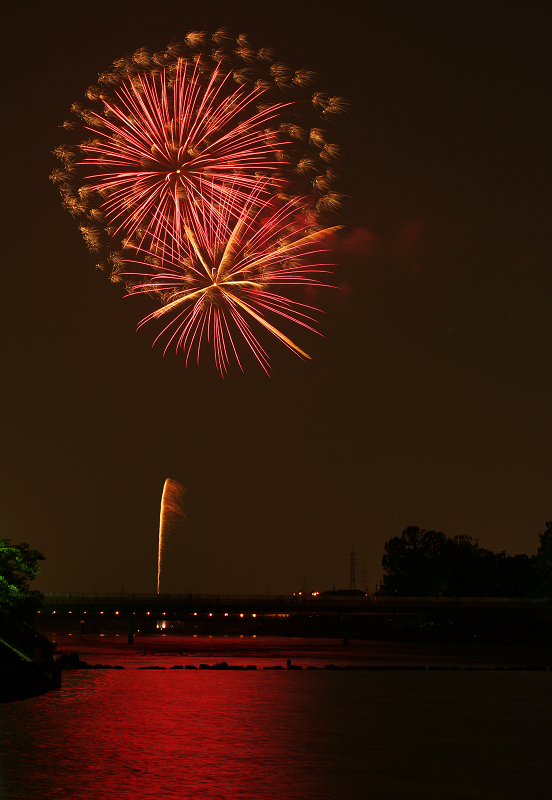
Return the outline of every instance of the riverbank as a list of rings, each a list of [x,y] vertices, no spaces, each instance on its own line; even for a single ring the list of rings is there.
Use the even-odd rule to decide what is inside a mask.
[[[61,686],[61,666],[53,661],[27,661],[17,660],[0,666],[0,703],[9,703],[14,701],[37,697]]]
[[[286,666],[289,658],[294,665],[323,667],[330,663],[339,666],[408,666],[477,668],[542,666],[552,668],[552,647],[431,644],[353,640],[346,647],[337,639],[308,639],[291,637],[251,636],[184,636],[172,635],[136,636],[133,645],[129,645],[123,635],[58,635],[50,631],[49,636],[57,643],[56,658],[76,651],[82,661],[127,667],[188,665],[197,666],[201,663],[226,662],[231,665],[255,664],[259,670],[266,666]]]

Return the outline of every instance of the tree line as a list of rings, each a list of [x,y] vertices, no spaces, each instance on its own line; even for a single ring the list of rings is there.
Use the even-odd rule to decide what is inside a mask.
[[[512,556],[503,551],[497,553],[479,546],[478,541],[466,536],[447,537],[443,532],[413,526],[407,527],[400,536],[394,537],[385,543],[382,564],[385,573],[379,592],[385,595],[415,596],[522,597],[552,597],[552,521],[547,521],[544,532],[538,534],[539,544],[536,555],[519,554]],[[29,630],[33,627],[35,615],[41,604],[41,593],[30,589],[28,583],[40,573],[39,562],[45,559],[40,551],[30,549],[28,544],[12,544],[10,539],[0,539],[0,632]]]
[[[407,527],[402,534],[389,540],[385,545],[382,563],[385,573],[379,592],[386,595],[415,596],[522,597],[552,597],[552,521],[548,521],[544,532],[539,534],[539,546],[536,555],[530,557],[526,554],[508,555],[503,551],[497,553],[479,546],[478,542],[467,536],[448,537],[440,531],[427,530],[414,526]]]

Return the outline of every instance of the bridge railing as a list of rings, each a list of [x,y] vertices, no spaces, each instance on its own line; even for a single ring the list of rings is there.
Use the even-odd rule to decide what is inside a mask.
[[[379,596],[297,595],[199,594],[192,593],[178,594],[126,593],[43,593],[45,605],[100,604],[108,604],[119,603],[123,605],[142,604],[146,603],[151,606],[209,604],[214,606],[227,604],[234,605],[242,603],[259,607],[285,605],[317,607],[333,606],[370,607],[375,610],[379,607],[408,606],[432,606],[436,607],[459,606],[533,606],[552,604],[551,598],[465,597],[417,597]]]

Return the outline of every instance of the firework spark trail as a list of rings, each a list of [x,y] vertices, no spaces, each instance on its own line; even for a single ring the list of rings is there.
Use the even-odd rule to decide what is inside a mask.
[[[144,47],[116,61],[85,94],[96,110],[74,102],[72,109],[82,123],[64,122],[66,130],[85,130],[88,138],[76,146],[61,145],[53,152],[64,164],[50,175],[61,191],[64,206],[76,217],[88,248],[95,253],[107,246],[112,282],[125,281],[129,290],[158,296],[162,306],[141,321],[171,317],[160,335],[167,333],[171,343],[188,354],[196,345],[198,358],[204,340],[212,344],[218,369],[225,373],[232,353],[240,364],[234,338],[237,330],[266,371],[269,359],[254,331],[259,324],[301,357],[309,356],[266,317],[271,314],[313,330],[312,307],[283,296],[283,287],[324,285],[312,276],[328,265],[312,262],[323,248],[314,244],[339,226],[331,224],[344,199],[332,188],[338,177],[332,167],[340,148],[327,140],[325,123],[346,109],[346,100],[309,89],[316,74],[304,69],[293,71],[275,59],[269,48],[254,49],[245,33],[233,40],[226,29],[220,29],[210,38],[206,32],[189,32],[184,43],[171,42],[164,52],[152,53]],[[134,258],[125,258],[123,250],[133,252]]]
[[[307,194],[309,210],[315,222],[317,216],[330,217],[339,209],[344,197],[332,188],[338,179],[333,164],[339,155],[339,147],[327,140],[327,123],[347,109],[346,100],[310,88],[317,75],[305,68],[294,71],[276,60],[270,48],[255,49],[244,33],[233,40],[227,29],[219,29],[210,37],[204,32],[190,32],[183,43],[171,42],[164,52],[153,53],[144,48],[114,61],[112,66],[98,77],[99,85],[89,87],[85,95],[94,108],[77,101],[71,109],[81,122],[67,120],[62,126],[68,131],[85,131],[88,138],[76,145],[61,144],[53,152],[65,165],[52,171],[51,178],[59,187],[65,207],[75,216],[88,219],[79,225],[88,246],[94,253],[121,240],[123,248],[138,246],[131,236],[141,238],[167,214],[174,214],[175,227],[197,199],[198,189],[206,196],[210,186],[212,208],[216,209],[220,186],[231,174],[240,174],[241,187],[235,187],[235,203],[243,202],[259,172],[274,175],[270,192],[287,198]],[[114,260],[112,279],[117,281],[117,268]]]
[[[96,114],[97,127],[87,127],[97,138],[91,144],[82,143],[81,148],[87,156],[80,165],[102,167],[102,172],[89,175],[87,184],[92,191],[108,194],[103,209],[108,220],[117,226],[115,232],[131,237],[143,227],[142,240],[151,235],[158,240],[165,221],[171,219],[176,237],[181,235],[183,222],[194,217],[198,200],[216,217],[218,203],[228,200],[224,184],[235,172],[231,202],[236,212],[256,182],[254,171],[259,169],[275,171],[278,166],[274,136],[263,129],[286,104],[275,104],[240,121],[240,117],[263,93],[262,89],[240,87],[228,97],[224,91],[230,75],[225,75],[218,83],[219,69],[215,69],[206,88],[202,85],[196,64],[193,70],[179,58],[174,79],[169,87],[166,70],[156,76],[139,75],[137,81],[127,80],[116,93],[116,102],[104,102],[107,118]]]
[[[184,507],[184,502],[185,488],[182,484],[175,480],[168,478],[165,482],[162,495],[160,511],[160,524],[159,529],[158,554],[157,594],[160,594],[160,584],[163,562],[163,558],[170,549],[170,540],[171,534],[175,535],[177,531],[181,529],[186,518]]]
[[[169,315],[171,319],[156,338],[169,334],[165,352],[172,345],[185,351],[188,359],[193,347],[197,350],[198,362],[202,344],[205,339],[212,344],[217,368],[223,373],[227,371],[230,351],[241,366],[232,332],[231,322],[245,340],[264,370],[268,371],[268,355],[250,326],[253,319],[299,356],[309,358],[308,354],[265,317],[268,312],[315,332],[314,307],[282,296],[280,287],[299,286],[325,286],[314,276],[327,271],[328,264],[317,261],[318,254],[326,250],[318,243],[341,226],[313,231],[306,222],[298,224],[295,203],[291,201],[274,209],[272,201],[264,198],[264,181],[260,180],[245,204],[239,217],[235,220],[231,204],[226,207],[217,238],[209,225],[202,227],[196,218],[197,228],[186,230],[186,238],[172,237],[169,225],[163,232],[163,248],[154,247],[144,260],[128,260],[129,268],[122,274],[134,281],[133,293],[157,293],[164,305],[143,319],[138,325]]]

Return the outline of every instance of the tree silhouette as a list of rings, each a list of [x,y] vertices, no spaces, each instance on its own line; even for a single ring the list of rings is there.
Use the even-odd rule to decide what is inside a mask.
[[[504,551],[497,553],[480,547],[478,542],[467,536],[448,537],[440,531],[430,531],[414,526],[407,527],[400,537],[394,537],[385,544],[382,564],[385,571],[382,587],[383,593],[407,596],[488,596],[507,597],[528,596],[536,593],[545,596],[552,595],[552,522],[549,522],[545,533],[539,535],[541,546],[536,557],[531,558],[525,554],[510,556]]]
[[[536,586],[536,592],[537,596],[541,596],[552,597],[552,521],[548,521],[544,532],[539,534],[540,545],[535,558]]]

